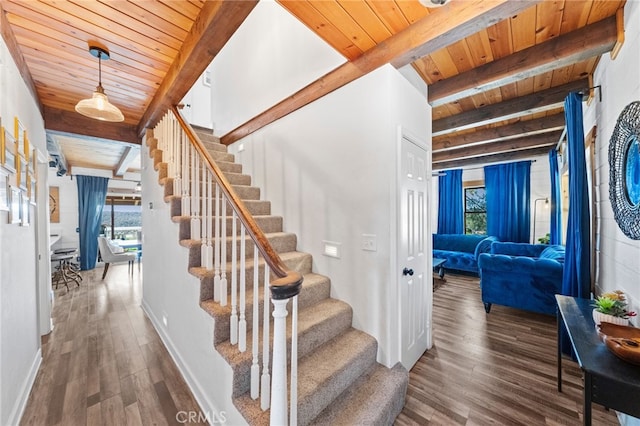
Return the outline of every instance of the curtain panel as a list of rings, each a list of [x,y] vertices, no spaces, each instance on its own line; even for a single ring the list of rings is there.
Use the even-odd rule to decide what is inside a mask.
[[[566,255],[563,278],[563,294],[583,298],[589,298],[591,289],[590,262],[590,222],[589,191],[587,183],[582,107],[582,95],[577,93],[570,93],[565,100],[565,118],[567,130],[567,139],[569,182],[569,207],[566,240]]]
[[[87,270],[95,268],[98,250],[98,238],[99,234],[103,208],[105,203],[109,178],[78,175],[76,177],[78,194],[79,233],[80,247],[80,266],[81,270]]]
[[[530,236],[530,168],[531,160],[511,163],[488,166],[484,167],[486,197],[487,205],[487,233],[505,242],[529,242]]]
[[[438,234],[464,234],[464,217],[462,187],[462,169],[446,170],[443,175],[439,176],[439,182],[438,226],[437,231]]]
[[[562,222],[561,195],[560,178],[558,164],[558,155],[556,149],[551,149],[549,152],[550,176],[550,188],[551,192],[550,203],[550,244],[554,245],[558,245],[562,244],[562,240],[561,236],[562,230]]]

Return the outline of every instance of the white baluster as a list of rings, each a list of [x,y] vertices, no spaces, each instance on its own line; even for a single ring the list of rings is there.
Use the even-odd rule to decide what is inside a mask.
[[[182,205],[181,216],[191,216],[191,190],[193,186],[193,178],[194,174],[193,163],[193,149],[191,144],[186,144],[186,150],[185,169],[189,172],[184,175],[188,176],[187,183],[183,182],[182,195]]]
[[[253,290],[253,309],[252,342],[252,353],[253,357],[251,371],[251,398],[255,400],[259,397],[260,377],[259,375],[260,369],[258,358],[259,350],[259,273],[259,254],[257,246],[254,245],[254,259]]]
[[[226,246],[227,236],[226,215],[227,203],[226,198],[223,193],[222,197],[221,216],[221,226],[222,226],[220,242],[221,248],[221,283],[220,285],[221,289],[220,302],[221,306],[227,306],[227,294],[228,288],[226,268],[227,268],[227,253]]]
[[[206,238],[207,243],[206,248],[207,270],[213,270],[213,251],[212,240],[213,234],[212,230],[214,217],[213,216],[213,209],[212,205],[213,201],[213,187],[214,183],[213,176],[203,159],[203,174],[206,170],[207,182],[207,212],[206,221],[207,219]],[[214,287],[214,296],[215,294],[215,285]]]
[[[237,303],[237,275],[238,275],[236,259],[237,253],[236,245],[237,241],[236,232],[237,232],[236,225],[236,213],[232,212],[232,233],[231,254],[232,258],[231,265],[231,307],[230,330],[230,344],[237,344],[238,340],[238,326]]]
[[[182,185],[182,152],[185,139],[183,138],[184,134],[180,128],[176,135],[177,143],[175,164],[176,162],[176,175],[173,182],[173,194],[177,196],[181,195]]]
[[[192,184],[192,195],[191,199],[192,203],[191,216],[191,239],[197,239],[201,235],[200,228],[200,193],[199,158],[195,151],[193,154],[194,180]]]
[[[245,229],[243,224],[240,229],[240,266],[239,271],[240,281],[239,283],[240,289],[239,314],[240,312],[239,323],[239,336],[238,346],[240,352],[246,352],[246,326],[247,328],[246,319],[246,288],[245,245]]]
[[[220,228],[219,224],[220,214],[220,189],[217,183],[216,185],[215,198],[215,211],[214,215],[215,225],[215,249],[213,257],[214,263],[214,300],[218,303],[221,299],[221,293],[220,260]]]
[[[292,329],[291,352],[291,377],[290,404],[290,420],[292,425],[297,425],[297,389],[298,367],[297,361],[298,353],[298,294],[292,298]]]
[[[201,234],[200,238],[201,242],[201,258],[200,265],[207,270],[211,269],[209,266],[210,260],[208,257],[208,229],[210,225],[209,222],[209,193],[208,186],[210,182],[209,177],[208,170],[204,168],[204,162],[203,160],[202,177],[203,192],[202,201],[202,211]],[[215,287],[214,289],[214,295],[215,293]]]
[[[287,312],[286,307],[288,300],[276,300],[272,300],[274,307],[273,315],[274,319],[273,358],[273,375],[271,391],[271,401],[270,424],[273,426],[282,426],[288,424],[287,417],[287,369],[286,338],[286,322]]]
[[[269,302],[270,298],[269,283],[270,283],[269,268],[265,261],[264,274],[264,279],[263,318],[263,370],[261,378],[261,408],[264,412],[270,407],[270,390],[271,380],[269,371],[270,353],[270,338],[270,320],[269,316],[270,310],[270,306]]]

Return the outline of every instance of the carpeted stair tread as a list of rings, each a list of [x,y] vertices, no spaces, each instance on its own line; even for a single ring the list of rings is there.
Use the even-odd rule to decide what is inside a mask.
[[[298,374],[298,425],[307,425],[316,417],[353,383],[362,375],[372,369],[376,362],[377,343],[374,338],[363,332],[350,327],[343,333],[328,341],[308,355],[299,359]],[[253,425],[269,424],[269,415],[262,412],[259,406],[259,400],[255,401],[251,400],[250,395],[246,393],[234,399],[234,404],[248,421]]]
[[[352,308],[344,302],[334,299],[326,299],[303,309],[299,309],[298,326],[298,353],[301,358],[310,353],[326,342],[341,334],[351,327],[352,315]],[[232,345],[228,340],[216,345],[216,349],[231,366],[233,371],[233,396],[238,396],[248,391],[250,386],[250,369],[252,362],[252,343],[251,332],[247,337],[247,351],[239,352],[236,345]],[[259,329],[259,362],[262,362],[262,324]],[[290,321],[287,327],[287,345],[290,346],[291,336]],[[273,323],[271,322],[271,340],[273,337]]]
[[[370,368],[376,362],[377,342],[373,337],[361,331],[351,328],[350,330],[336,337],[309,355],[300,359],[298,370],[298,425],[306,425],[328,406],[333,401],[335,397],[343,392],[360,376]]]
[[[271,246],[276,253],[282,253],[296,251],[297,243],[297,235],[294,233],[277,232],[275,233],[269,233],[265,235]],[[201,258],[202,240],[189,239],[180,241],[181,246],[189,248],[189,268],[197,266],[201,266]],[[255,248],[253,241],[248,235],[245,235],[245,266],[253,265],[253,255]],[[226,237],[226,248],[229,258],[231,258],[232,248],[232,237]],[[240,240],[238,237],[236,240],[237,247],[236,258],[240,260]]]
[[[229,293],[227,300],[227,306],[222,306],[211,298],[201,301],[201,307],[214,318],[214,345],[229,340],[230,332],[231,299]],[[299,311],[330,297],[330,281],[328,277],[316,274],[308,274],[304,276],[304,286],[299,295]],[[253,323],[253,289],[251,286],[246,293],[246,303],[247,329],[251,331]],[[259,288],[259,316],[261,324],[263,319],[263,313],[264,287]],[[274,308],[271,304],[270,311]]]
[[[403,408],[409,377],[408,371],[399,363],[390,369],[376,362],[372,368],[359,378],[320,413],[310,424],[316,426],[351,425],[391,425]]]
[[[271,215],[271,205],[270,201],[258,200],[244,200],[243,203],[249,212],[253,215]],[[170,205],[170,216],[182,216],[182,197],[173,195],[165,198],[165,201],[168,201]],[[231,217],[232,211],[231,206],[227,206],[227,215]]]
[[[291,270],[298,272],[304,275],[311,273],[312,260],[312,256],[308,253],[296,251],[280,253],[279,255],[284,264]],[[213,278],[215,274],[215,270],[209,270],[203,267],[199,266],[190,268],[189,272],[197,278],[202,279]],[[263,283],[265,260],[261,257],[259,259],[259,271],[260,283]],[[248,285],[253,282],[253,262],[252,262],[246,266],[247,272],[246,279],[251,278],[251,282],[247,281]],[[231,267],[231,262],[226,262],[226,268],[227,274],[230,275]],[[307,284],[303,282],[303,288]]]
[[[253,218],[264,234],[282,232],[283,230],[283,219],[281,216],[265,215],[258,215]],[[172,222],[180,224],[179,237],[181,239],[191,239],[191,216],[172,216]],[[226,222],[226,235],[231,237],[233,230],[231,217],[228,217]],[[239,224],[236,228],[236,235],[240,235],[240,227]]]

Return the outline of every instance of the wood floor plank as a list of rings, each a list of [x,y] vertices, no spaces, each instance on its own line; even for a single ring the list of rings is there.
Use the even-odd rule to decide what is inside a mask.
[[[558,394],[556,384],[556,323],[554,317],[530,313],[515,309],[494,305],[490,314],[486,314],[481,299],[477,278],[448,274],[446,282],[440,284],[434,293],[433,320],[434,344],[420,359],[411,371],[405,406],[395,422],[396,426],[413,424],[472,425],[578,425],[582,423],[582,374],[576,363],[570,360],[563,360],[563,392]],[[618,424],[615,413],[593,404],[593,425],[606,426]]]
[[[21,421],[23,425],[119,425],[176,424],[175,415],[177,411],[200,410],[151,323],[141,309],[142,275],[137,269],[133,276],[129,274],[127,265],[113,265],[106,280],[101,280],[102,269],[83,272],[82,286],[56,289],[52,316],[54,327],[53,332],[41,339],[43,359]],[[165,385],[153,386],[160,381]]]

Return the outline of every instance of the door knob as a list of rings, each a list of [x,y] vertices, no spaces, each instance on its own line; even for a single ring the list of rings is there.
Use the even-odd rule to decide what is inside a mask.
[[[410,269],[405,267],[402,272],[403,274],[403,276],[410,275],[408,276],[412,276],[414,273],[413,269]]]

